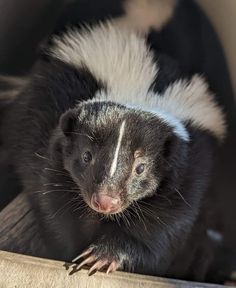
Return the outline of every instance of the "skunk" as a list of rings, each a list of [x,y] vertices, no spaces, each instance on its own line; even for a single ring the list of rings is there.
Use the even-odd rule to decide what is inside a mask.
[[[172,16],[177,1],[165,1],[131,0],[125,2],[126,15],[89,27],[71,28],[62,35],[55,37],[48,48],[46,60],[42,58],[32,72],[26,84],[17,97],[6,115],[2,137],[40,225],[48,251],[48,257],[75,263],[74,270],[78,270],[86,265],[90,265],[89,274],[105,269],[108,273],[118,269],[143,274],[200,279],[200,274],[192,272],[202,267],[196,267],[186,259],[186,247],[196,247],[195,237],[204,197],[207,191],[216,148],[224,138],[226,131],[225,117],[213,94],[209,89],[205,79],[200,75],[184,75],[176,60],[150,47],[147,36],[151,29],[161,29]]]

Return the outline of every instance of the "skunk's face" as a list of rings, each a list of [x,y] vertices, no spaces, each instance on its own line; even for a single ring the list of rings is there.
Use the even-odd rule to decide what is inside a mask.
[[[159,119],[149,113],[139,112],[113,103],[101,102],[93,102],[79,105],[76,109],[67,112],[62,116],[60,124],[65,137],[64,147],[63,151],[64,167],[70,174],[73,179],[77,184],[84,200],[93,210],[105,214],[115,214],[121,212],[134,202],[157,193],[158,187],[168,171],[168,160],[172,152],[172,147],[178,140],[170,128]]]

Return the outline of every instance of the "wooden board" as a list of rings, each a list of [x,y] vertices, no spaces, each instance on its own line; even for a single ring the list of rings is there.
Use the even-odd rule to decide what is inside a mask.
[[[38,255],[36,256],[45,257],[46,255],[44,246],[40,237],[38,228],[37,223],[28,203],[27,199],[23,193],[21,193],[7,206],[0,212],[0,250],[4,250],[17,253],[25,254],[33,256]]]
[[[125,288],[157,288],[155,287],[164,288],[198,288],[202,287],[207,288],[219,288],[224,286],[217,285],[213,285],[175,280],[127,273],[121,272],[117,272],[107,275],[105,273],[99,272],[92,276],[88,276],[86,270],[82,270],[72,275],[69,275],[69,270],[66,270],[63,262],[49,260],[7,252],[0,251],[0,288],[19,288],[23,287],[42,288],[89,288],[116,288],[120,287]]]

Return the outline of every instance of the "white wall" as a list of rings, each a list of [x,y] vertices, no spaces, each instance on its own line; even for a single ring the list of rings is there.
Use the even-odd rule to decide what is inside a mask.
[[[209,17],[220,38],[223,45],[225,51],[232,80],[233,87],[236,95],[236,0],[198,0],[203,9]]]

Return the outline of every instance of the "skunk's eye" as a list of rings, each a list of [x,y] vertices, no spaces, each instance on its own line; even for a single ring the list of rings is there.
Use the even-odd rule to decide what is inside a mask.
[[[92,154],[88,151],[86,151],[83,155],[83,161],[86,163],[88,163],[92,161]]]
[[[143,164],[139,164],[135,169],[136,173],[139,175],[143,173],[145,169],[145,165],[142,163]]]

